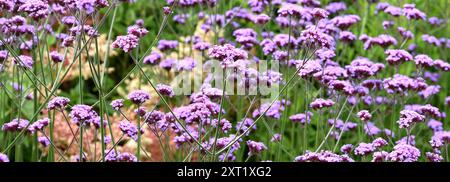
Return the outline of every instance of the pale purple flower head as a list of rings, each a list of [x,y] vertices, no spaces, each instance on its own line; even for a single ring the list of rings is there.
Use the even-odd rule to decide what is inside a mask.
[[[442,131],[443,131],[443,123],[439,121],[432,119],[430,119],[427,124],[427,126],[435,132]]]
[[[328,4],[325,8],[328,12],[333,14],[336,13],[337,13],[341,11],[345,11],[347,8],[346,4],[343,2],[332,2]]]
[[[150,94],[147,92],[143,90],[135,90],[128,94],[128,99],[134,103],[139,105],[150,99]]]
[[[47,105],[47,109],[51,110],[56,109],[62,110],[63,109],[69,104],[70,101],[71,100],[65,97],[61,97],[59,96],[57,97],[56,97],[50,100]]]
[[[91,123],[98,115],[93,109],[91,106],[80,104],[74,106],[70,109],[72,109],[69,115],[71,118],[73,123],[77,124],[78,125],[87,125]]]
[[[254,21],[254,23],[262,25],[265,24],[270,21],[270,17],[268,15],[264,14],[258,14],[260,15],[256,15],[253,21]]]
[[[389,154],[388,152],[382,151],[376,151],[378,152],[374,152],[373,157],[371,162],[382,162],[386,161],[387,157]]]
[[[348,29],[351,25],[355,24],[360,21],[360,17],[357,15],[340,15],[342,16],[338,16],[331,19],[331,21],[334,25],[342,30]]]
[[[20,131],[25,128],[29,125],[29,121],[25,119],[17,119],[17,118],[7,123],[4,123],[2,127],[2,131],[9,131],[11,132]]]
[[[181,60],[180,59],[176,66],[177,70],[177,71],[181,71],[185,70],[186,71],[190,71],[194,69],[197,64],[196,60],[190,57],[187,57],[185,58]]]
[[[410,110],[402,110],[400,113],[400,119],[396,122],[398,123],[400,128],[409,128],[412,124],[423,121],[425,118],[426,117],[414,111]]]
[[[442,60],[436,59],[434,62],[434,67],[441,70],[446,72],[450,71],[450,63],[445,62]]]
[[[404,4],[403,9],[403,14],[407,19],[412,20],[410,19],[421,20],[426,20],[426,14],[422,12],[416,8],[415,9],[415,4]]]
[[[158,63],[161,59],[163,55],[157,52],[153,51],[148,56],[144,57],[143,62],[145,64],[153,65],[158,64]]]
[[[6,154],[0,153],[0,162],[9,162],[9,158],[8,157]]]
[[[329,49],[334,47],[335,43],[334,39],[330,35],[326,34],[320,29],[315,26],[308,26],[310,27],[302,31],[299,39],[303,44],[307,45],[309,45],[307,44],[316,46],[320,48],[327,48]]]
[[[376,125],[371,122],[367,122],[364,126],[364,130],[367,135],[372,136],[379,134],[381,131]]]
[[[113,109],[114,110],[119,111],[124,105],[123,101],[124,103],[124,100],[122,99],[115,99],[117,100],[113,100],[110,104]]]
[[[388,145],[388,142],[382,138],[376,138],[376,139],[372,141],[372,144],[375,149],[380,149],[380,148]]]
[[[388,5],[384,10],[384,12],[395,17],[397,17],[401,15],[402,13],[402,9],[398,7],[390,5]]]
[[[336,103],[330,99],[325,99],[319,98],[310,103],[310,107],[314,109],[321,109],[326,107],[330,107],[334,105]]]
[[[127,34],[130,35],[134,35],[139,38],[144,37],[148,32],[149,31],[142,26],[138,25],[134,25],[127,28]]]
[[[271,142],[277,142],[281,141],[282,136],[278,133],[277,133],[273,135],[271,139]]]
[[[121,49],[125,52],[128,53],[132,50],[137,47],[139,43],[139,39],[137,36],[130,34],[128,35],[122,36],[118,36],[114,42],[112,43],[112,47],[117,49],[117,48]]]
[[[170,70],[175,64],[177,62],[173,59],[170,58],[162,60],[159,64],[160,67],[166,70]]]
[[[218,60],[221,61],[222,66],[226,67],[230,65],[236,61],[240,59],[247,59],[248,55],[247,52],[241,49],[235,48],[236,47],[230,44],[226,44],[222,46],[220,45],[215,45],[210,49],[208,54],[209,56],[210,57]]]
[[[394,150],[391,152],[389,154],[387,158],[389,161],[398,162],[416,162],[420,156],[421,155],[420,150],[415,147],[404,143],[401,143],[394,146]]]
[[[137,157],[132,154],[125,152],[123,153],[119,153],[121,154],[117,155],[117,161],[120,162],[136,162],[138,161]]]
[[[175,49],[178,45],[178,41],[174,40],[160,40],[157,47],[159,50],[164,51]]]
[[[435,64],[434,63],[433,59],[432,59],[428,56],[424,54],[420,54],[420,55],[415,56],[414,60],[416,65],[418,66],[425,67],[431,67]]]
[[[410,61],[414,59],[413,58],[411,54],[404,50],[400,50],[391,49],[387,50],[386,49],[385,53],[388,57],[385,59],[387,60],[389,64],[394,65],[398,65],[404,62]]]
[[[372,116],[369,111],[365,110],[362,110],[358,112],[357,115],[362,121],[369,121],[372,117]]]
[[[309,124],[311,120],[311,118],[313,114],[313,113],[309,111],[305,114],[301,113],[300,114],[296,114],[289,117],[290,120],[295,123],[305,124]]]
[[[340,40],[344,42],[352,42],[352,41],[356,40],[356,36],[353,33],[349,31],[342,31],[341,33],[340,31],[339,38]]]
[[[19,57],[14,59],[14,63],[23,68],[28,69],[32,69],[34,63],[33,59],[29,56],[23,55],[19,55],[21,56],[17,56]]]
[[[29,16],[36,20],[43,19],[47,17],[50,12],[48,3],[45,2],[41,0],[26,0],[28,1],[20,2],[24,4],[22,4],[18,7],[18,11],[28,13],[28,17]]]
[[[48,147],[46,146],[50,145],[50,141],[47,137],[43,136],[39,137],[38,138],[38,142],[44,147]]]
[[[444,159],[441,154],[432,152],[426,152],[426,157],[428,161],[433,162],[439,162],[444,161]]]
[[[368,155],[376,150],[376,149],[373,145],[372,143],[359,143],[359,144],[354,150],[355,155],[365,156]]]
[[[50,56],[53,62],[58,63],[62,62],[64,60],[64,56],[61,54],[60,54],[56,51],[52,51],[51,53],[50,51]]]
[[[351,144],[347,144],[343,145],[340,149],[340,151],[344,154],[350,154],[350,153],[353,149],[354,146]]]
[[[353,158],[352,160],[348,155],[339,155],[334,153],[330,151],[322,151],[324,150],[321,151],[316,153],[317,152],[306,151],[303,155],[299,156],[297,156],[294,160],[294,162],[354,162]]]
[[[168,85],[160,84],[157,85],[157,90],[160,94],[165,95],[169,97],[173,97],[174,96],[174,92],[172,87]]]
[[[440,111],[438,110],[440,109],[429,104],[425,104],[427,105],[420,106],[419,109],[420,114],[427,115],[425,116],[438,117],[442,117],[442,115]]]
[[[267,147],[263,144],[265,143],[253,141],[252,140],[248,140],[247,143],[249,150],[249,155],[255,155],[260,153],[265,150],[267,150]]]
[[[31,124],[30,125],[27,130],[31,133],[33,133],[37,131],[42,131],[44,128],[45,127],[49,125],[50,121],[50,119],[46,118],[38,120]]]
[[[120,130],[125,134],[134,140],[137,140],[138,138],[138,129],[136,125],[128,121],[121,121],[119,125]],[[143,133],[143,131],[141,128],[141,133]]]

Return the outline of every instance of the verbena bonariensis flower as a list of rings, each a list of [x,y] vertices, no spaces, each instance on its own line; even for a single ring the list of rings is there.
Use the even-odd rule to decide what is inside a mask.
[[[445,105],[449,107],[450,107],[450,96],[448,97],[446,97],[445,100]]]
[[[441,88],[439,85],[431,85],[429,86],[425,89],[419,92],[418,94],[423,98],[429,98],[431,96],[439,93]]]
[[[157,47],[160,51],[166,51],[174,49],[178,46],[178,41],[174,40],[160,40]]]
[[[387,160],[387,155],[388,157],[389,153],[384,151],[376,151],[378,152],[374,152],[373,155],[371,163],[372,162],[383,162]]]
[[[138,129],[136,125],[128,121],[121,121],[119,125],[119,129],[125,134],[131,138],[136,141],[138,138]],[[140,133],[144,133],[144,131],[142,127]]]
[[[426,89],[427,85],[423,79],[419,77],[419,78],[414,79],[404,75],[396,74],[395,74],[393,78],[387,78],[383,80],[383,86],[385,90],[389,93],[394,93],[407,94],[407,91],[420,91]]]
[[[348,121],[345,122],[340,119],[328,119],[328,124],[332,125],[334,124],[336,129],[337,129],[344,132],[355,129],[357,126],[357,124],[352,122]]]
[[[61,97],[59,96],[57,97],[56,97],[50,100],[47,105],[47,109],[52,110],[56,109],[60,110],[64,109],[69,103],[70,101],[71,100],[65,97]]]
[[[263,144],[265,143],[253,141],[252,140],[248,140],[247,143],[249,150],[248,156],[249,155],[256,155],[261,153],[262,151],[267,150],[267,147]]]
[[[247,59],[248,55],[246,51],[236,48],[232,45],[230,44],[226,44],[222,46],[220,45],[214,45],[209,51],[208,56],[215,59],[220,60],[223,67],[227,67],[232,64],[236,61],[240,59]]]
[[[369,49],[374,45],[378,45],[385,48],[391,46],[391,45],[395,45],[397,44],[397,40],[393,37],[389,35],[383,34],[380,35],[376,37],[370,38],[364,43],[364,49]]]
[[[433,162],[440,162],[444,160],[444,158],[440,154],[432,152],[426,152],[426,157],[428,161]]]
[[[153,111],[147,112],[144,117],[145,118],[145,122],[150,123],[148,124],[153,124],[157,123],[157,122],[165,119],[165,113],[164,113],[160,111],[155,110]]]
[[[428,20],[428,22],[429,24],[434,26],[438,26],[444,23],[446,21],[442,19],[440,19],[437,17],[430,17]]]
[[[148,56],[144,57],[143,62],[145,64],[153,65],[158,64],[161,59],[162,59],[163,55],[157,52],[153,51]]]
[[[297,156],[294,160],[294,162],[353,162],[355,161],[348,156],[346,155],[339,155],[334,153],[330,151],[323,151],[323,150],[319,152],[318,153],[309,151],[306,151],[303,155],[299,156]]]
[[[29,56],[23,55],[22,55],[18,56],[18,57],[14,59],[14,63],[21,67],[25,69],[32,69],[33,67],[34,62],[32,58]]]
[[[319,98],[310,103],[310,107],[314,109],[321,109],[326,107],[330,107],[334,105],[336,103],[330,99],[325,99]]]
[[[435,46],[440,47],[442,46],[442,44],[440,40],[434,36],[426,34],[423,34],[421,38],[422,38],[423,41],[427,43]]]
[[[335,46],[335,42],[333,38],[329,35],[326,34],[315,26],[309,26],[308,28],[302,31],[300,36],[299,39],[303,44],[307,45],[311,45],[316,46],[320,48],[327,48],[329,49],[334,47]]]
[[[311,118],[313,115],[313,113],[309,111],[305,114],[301,113],[300,114],[296,114],[289,117],[290,120],[295,123],[305,124],[309,124],[311,120]]]
[[[412,124],[423,121],[425,118],[426,117],[414,111],[410,110],[402,110],[400,113],[400,120],[397,121],[397,124],[398,122],[400,128],[409,128]]]
[[[130,92],[128,95],[128,99],[134,103],[139,105],[150,99],[150,94],[147,92],[143,90],[137,90]]]
[[[410,39],[414,38],[414,34],[410,31],[405,29],[406,28],[400,27],[398,27],[397,30],[404,39]]]
[[[367,135],[372,136],[379,134],[381,131],[375,124],[371,122],[366,122],[368,123],[364,124],[364,130]]]
[[[181,60],[180,59],[176,66],[178,72],[179,71],[190,71],[194,69],[197,64],[196,60],[190,57],[187,57],[185,58]]]
[[[395,145],[394,148],[394,150],[388,154],[387,158],[389,161],[398,162],[416,162],[420,156],[421,154],[420,150],[413,146],[403,143]]]
[[[24,4],[22,4],[18,7],[18,11],[24,12],[28,13],[29,16],[36,20],[43,19],[47,17],[50,12],[48,3],[45,2],[41,0],[29,0],[22,2]]]
[[[157,87],[157,91],[162,95],[168,96],[169,97],[173,97],[175,94],[172,87],[168,85],[162,84],[158,84]]]
[[[124,102],[123,104],[124,100],[122,99],[118,99],[111,101],[111,102],[110,104],[113,109],[114,110],[118,111],[124,106]]]
[[[328,83],[329,84],[329,88],[335,91],[341,91],[345,94],[348,95],[352,95],[354,94],[356,90],[355,89],[349,81],[341,80],[333,80]]]
[[[46,147],[50,145],[50,141],[47,137],[43,136],[39,137],[38,138],[38,142],[44,147]]]
[[[413,58],[412,55],[408,52],[404,50],[400,50],[390,49],[388,50],[386,50],[385,53],[387,55],[386,62],[387,60],[389,64],[394,65],[398,65],[404,62],[410,61],[414,59]]]
[[[344,42],[351,42],[357,39],[356,38],[356,37],[352,32],[348,31],[342,31],[341,33],[340,31],[339,38],[340,40]]]
[[[8,157],[6,154],[0,153],[0,162],[9,162],[9,158]]]
[[[426,14],[422,12],[416,8],[415,9],[415,4],[404,4],[403,9],[403,14],[406,18],[411,20],[412,19],[421,20],[419,19],[426,20]]]
[[[388,145],[388,142],[382,138],[376,138],[376,139],[372,141],[372,144],[375,149],[379,149],[383,147]]]
[[[111,44],[113,48],[119,48],[123,50],[123,51],[127,53],[129,52],[138,46],[139,42],[139,38],[137,36],[130,34],[128,35],[122,36],[118,36],[115,41]]]
[[[376,149],[373,145],[372,143],[359,143],[359,144],[354,150],[354,154],[357,155],[364,156],[368,155],[376,150]]]
[[[446,72],[450,71],[450,63],[448,63],[438,59],[437,58],[434,62],[434,67],[443,71],[447,71]]]
[[[61,53],[60,55],[57,51],[52,51],[51,53],[50,51],[50,56],[53,62],[58,63],[63,61],[64,57]]]
[[[432,67],[434,64],[433,58],[432,60],[429,56],[422,54],[419,55],[415,56],[414,60],[416,65],[418,66],[425,67]]]
[[[397,17],[401,15],[402,13],[402,9],[398,7],[390,5],[388,5],[384,10],[384,12],[395,17]]]
[[[260,14],[258,15],[253,18],[253,22],[257,24],[263,25],[270,21],[270,17],[268,15],[264,14]]]
[[[345,11],[347,8],[346,4],[344,3],[346,2],[332,2],[328,4],[325,8],[328,12],[333,14],[336,13],[340,12],[341,11]]]
[[[20,131],[28,126],[29,122],[28,120],[24,119],[17,119],[17,118],[7,123],[4,123],[2,127],[2,131],[7,131],[11,132]]]
[[[29,126],[27,129],[30,133],[35,133],[37,131],[41,131],[45,128],[44,127],[48,126],[49,122],[50,124],[50,120],[51,119],[46,118],[38,120],[31,124]]]
[[[344,154],[350,154],[350,153],[353,149],[353,145],[351,144],[344,144],[340,149],[340,151]]]
[[[71,118],[73,123],[80,126],[80,125],[85,126],[90,124],[98,115],[93,109],[91,106],[80,104],[74,106],[70,109],[72,109],[69,115]]]
[[[277,133],[273,135],[271,139],[271,142],[277,142],[281,141],[282,136],[278,133]]]
[[[357,115],[362,121],[369,121],[372,117],[372,116],[369,111],[365,110],[362,110],[358,112]]]
[[[421,114],[433,117],[442,117],[442,115],[440,111],[438,110],[440,109],[429,104],[427,104],[419,107],[419,111]]]
[[[250,126],[252,126],[251,131],[250,129],[247,133],[245,133],[246,135],[247,137],[253,129],[254,132],[257,128],[255,123],[252,127],[253,122],[254,124],[254,120],[250,118],[245,118],[241,120],[242,121],[237,122],[236,127],[235,127],[237,131],[241,132],[239,133],[243,133],[246,131],[247,131]]]
[[[432,119],[430,119],[427,124],[427,126],[435,132],[442,131],[443,131],[443,123],[439,121]]]
[[[160,67],[166,70],[170,70],[175,64],[176,63],[174,59],[169,58],[167,59],[162,60],[159,64]]]
[[[281,115],[281,114],[284,110],[286,105],[287,106],[290,105],[290,101],[282,100],[280,101],[275,101],[270,107],[270,103],[266,103],[261,105],[259,108],[255,109],[252,115],[253,115],[253,118],[256,118],[263,114],[266,110],[265,116],[276,119],[280,119]]]
[[[320,73],[318,72],[322,71],[322,67],[320,63],[316,60],[312,60],[304,61],[300,60],[296,62],[296,66],[298,70],[299,68],[298,75],[301,76],[303,78],[314,75],[316,73]]]
[[[334,25],[342,30],[346,30],[347,29],[352,25],[360,21],[360,17],[356,15],[341,15],[343,16],[338,16],[331,19],[331,21]]]
[[[450,132],[448,131],[439,131],[435,132],[430,141],[430,145],[435,149],[438,149],[445,145],[443,144],[450,143]]]

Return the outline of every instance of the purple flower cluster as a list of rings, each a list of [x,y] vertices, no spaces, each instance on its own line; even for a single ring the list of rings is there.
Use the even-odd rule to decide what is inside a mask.
[[[128,95],[128,99],[135,104],[140,105],[144,103],[146,101],[150,99],[150,94],[147,92],[143,90],[137,90],[130,92]]]
[[[7,123],[4,123],[2,127],[2,131],[7,131],[12,132],[21,131],[21,130],[26,128],[29,124],[29,121],[25,119],[17,119],[17,118]]]
[[[55,110],[55,109],[59,110],[63,110],[69,103],[70,101],[71,100],[65,97],[61,97],[59,96],[57,97],[56,97],[50,100],[47,105],[47,109],[51,110]]]
[[[295,162],[354,162],[354,160],[348,156],[346,155],[339,155],[334,153],[330,151],[322,151],[315,153],[317,152],[306,151],[305,154],[296,157],[294,161]]]
[[[335,102],[329,99],[324,99],[320,98],[318,99],[317,99],[310,103],[310,107],[314,109],[321,109],[326,107],[330,107],[334,105],[335,103]]]

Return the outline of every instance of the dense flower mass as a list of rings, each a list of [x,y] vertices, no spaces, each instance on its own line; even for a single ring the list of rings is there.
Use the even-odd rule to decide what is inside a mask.
[[[448,19],[445,8],[428,7],[427,3],[396,2],[375,0],[331,1],[309,0],[249,0],[239,3],[227,0],[169,0],[152,3],[142,0],[0,0],[0,126],[0,162],[44,161],[105,162],[178,161],[206,162],[213,161],[229,162],[233,161],[360,162],[449,162],[450,131],[447,123],[450,109],[449,58],[450,38],[447,31]],[[447,0],[434,0],[432,4],[441,7]]]

